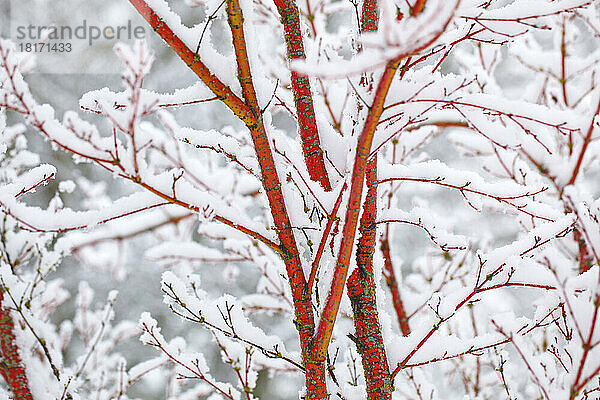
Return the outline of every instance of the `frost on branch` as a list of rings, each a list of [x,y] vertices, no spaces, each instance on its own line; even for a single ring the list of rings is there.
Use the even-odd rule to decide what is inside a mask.
[[[178,315],[186,321],[197,324],[210,331],[220,350],[223,361],[231,366],[238,378],[237,391],[229,384],[219,382],[209,374],[209,368],[202,354],[185,354],[185,341],[180,337],[167,342],[162,335],[156,321],[147,313],[143,314],[139,323],[143,333],[140,338],[142,342],[157,349],[163,357],[176,365],[176,372],[179,379],[200,382],[200,386],[204,388],[208,387],[209,392],[219,393],[226,398],[235,399],[240,398],[240,393],[252,393],[255,386],[258,371],[265,368],[274,371],[284,371],[290,368],[303,369],[294,355],[288,354],[281,340],[272,336],[268,336],[258,328],[254,327],[243,313],[241,305],[232,297],[227,295],[213,301],[207,299],[205,294],[199,288],[199,282],[194,276],[189,279],[189,287],[172,273],[167,272],[163,274],[162,289],[165,301],[174,313]]]
[[[134,324],[124,321],[112,325],[113,309],[116,293],[112,291],[104,308],[94,310],[92,289],[84,282],[80,283],[76,313],[69,318],[63,319],[58,325],[53,322],[53,315],[71,297],[63,279],[53,277],[65,253],[53,246],[57,234],[33,231],[13,216],[14,210],[24,206],[21,202],[25,199],[31,198],[34,192],[47,190],[42,187],[54,178],[56,169],[48,165],[39,165],[39,158],[28,150],[23,125],[5,126],[2,135],[2,151],[0,158],[3,174],[0,181],[2,200],[0,235],[0,278],[2,298],[3,337],[2,354],[3,362],[9,362],[3,372],[12,377],[18,366],[24,367],[24,375],[16,378],[28,385],[27,392],[35,398],[61,398],[84,399],[96,396],[116,396],[125,388],[123,378],[127,364],[124,358],[115,351],[115,346],[137,334]],[[32,219],[53,219],[60,210],[35,208]],[[85,349],[77,351],[76,360],[67,360],[65,356],[74,352],[67,350],[76,347],[80,339]],[[24,388],[9,380],[9,390],[22,396],[26,396]],[[6,324],[10,319],[11,327]]]
[[[275,398],[263,382],[270,381],[286,397],[372,399],[380,381],[382,398],[532,398],[582,400],[596,397],[600,372],[598,142],[600,52],[597,2],[583,0],[490,2],[470,0],[326,2],[188,1],[181,7],[200,7],[204,19],[188,27],[165,0],[129,0],[181,60],[168,61],[167,48],[151,50],[145,43],[115,45],[115,60],[123,64],[122,89],[99,88],[80,96],[80,109],[57,116],[52,105],[39,104],[28,88],[26,71],[35,65],[7,41],[0,42],[0,127],[3,132],[0,205],[2,209],[2,306],[20,329],[14,340],[34,398],[135,398],[136,382],[153,382],[153,389],[172,398]],[[137,327],[119,318],[113,293],[97,308],[91,284],[68,285],[52,276],[68,253],[70,262],[111,274],[116,281],[143,275],[146,289],[134,294],[147,308]],[[369,304],[377,304],[373,338],[354,329],[361,312],[349,303],[344,277],[366,275],[355,259],[357,251],[373,270]],[[25,136],[35,133],[94,172],[59,183],[59,195],[49,185],[65,167],[40,164],[39,156],[27,150]],[[299,134],[310,119],[325,166],[319,171],[331,184],[331,190],[315,181]],[[148,352],[135,366],[116,345],[139,332]],[[172,87],[169,74],[154,73],[152,65],[178,73],[188,67],[195,75],[189,87]],[[70,297],[78,309],[56,327],[51,316]],[[378,176],[369,176],[369,197],[362,196],[366,166],[378,163]],[[377,336],[388,361],[367,359]],[[160,309],[147,300],[160,287],[166,300]],[[371,245],[357,248],[358,237],[374,232]],[[374,362],[385,376],[375,377],[362,367]],[[369,8],[380,18],[363,33]],[[165,270],[161,284],[150,276],[153,265]],[[359,225],[363,208],[377,217]],[[72,347],[79,340],[85,349],[74,357]],[[303,92],[291,89],[301,77]],[[314,117],[301,105],[314,104]]]

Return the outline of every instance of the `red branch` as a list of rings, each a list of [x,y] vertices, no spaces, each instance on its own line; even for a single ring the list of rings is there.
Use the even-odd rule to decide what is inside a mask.
[[[600,100],[591,122],[585,137],[582,148],[573,171],[572,176],[568,184],[573,184],[577,177],[581,168],[582,162],[588,146],[591,141],[592,134],[594,129],[594,121],[596,117],[600,114]]]
[[[357,148],[352,176],[351,187],[345,219],[344,228],[337,261],[331,286],[326,305],[321,316],[314,341],[313,356],[318,360],[325,360],[326,352],[332,333],[344,288],[356,232],[362,197],[363,186],[365,177],[367,160],[376,126],[383,111],[383,106],[394,75],[399,66],[401,59],[389,62],[379,82],[373,103],[361,134],[358,139]]]
[[[411,11],[411,15],[414,16],[418,16],[423,10],[427,2],[427,0],[416,0],[415,4],[412,6]]]
[[[401,331],[404,336],[408,336],[410,333],[410,329],[408,319],[400,293],[391,257],[388,237],[386,236],[381,241],[381,249],[384,260],[384,277],[392,295],[393,304]]]
[[[371,400],[386,399],[391,399],[393,388],[381,328],[379,323],[376,296],[376,287],[373,270],[373,261],[377,232],[376,218],[377,210],[377,158],[374,157],[368,161],[366,178],[368,190],[364,204],[359,230],[361,234],[357,246],[356,256],[357,267],[349,277],[347,283],[348,295],[350,299],[354,316],[353,320],[356,332],[354,340],[361,357],[367,389],[367,399]]]
[[[297,111],[298,126],[307,167],[311,179],[320,183],[326,191],[331,191],[331,186],[325,165],[317,126],[309,77],[300,74],[295,71],[291,71],[292,90]],[[305,55],[298,8],[293,0],[274,0],[280,14],[284,30],[287,47],[288,60],[305,59]]]
[[[366,0],[363,2],[362,13],[361,18],[362,24],[361,28],[363,32],[368,31],[376,31],[378,28],[378,19],[377,0]]]
[[[16,338],[14,332],[14,323],[9,308],[2,304],[0,307],[0,348],[1,354],[0,373],[13,394],[15,400],[34,400],[29,388],[28,381],[16,342]],[[0,305],[3,301],[4,295],[4,291],[0,289]]]
[[[583,273],[588,271],[591,267],[593,265],[593,261],[591,256],[588,250],[587,245],[585,239],[579,229],[575,228],[573,231],[573,236],[578,248],[579,273]]]
[[[436,324],[428,331],[411,351],[397,366],[392,373],[392,379],[402,370],[408,367],[408,362],[424,345],[440,328],[442,324],[450,319],[463,307],[474,302],[471,299],[480,293],[487,291],[501,289],[510,287],[525,288],[532,288],[544,290],[554,290],[557,288],[552,286],[514,282],[510,282],[510,277],[506,282],[485,287],[485,285],[493,279],[504,268],[505,264],[502,264],[497,268],[486,276],[484,280],[480,283],[476,283],[474,290],[462,299],[457,305],[454,312],[445,318],[440,318]],[[439,361],[444,358],[432,360],[433,361]],[[425,364],[417,364],[421,365]]]
[[[313,262],[312,267],[308,281],[307,285],[307,289],[310,290],[312,289],[316,276],[318,269],[320,260],[322,256],[329,235],[333,226],[333,223],[338,220],[337,215],[342,200],[343,194],[347,188],[347,184],[344,183],[332,210],[327,216],[328,220],[326,226],[324,230]]]
[[[594,373],[587,378],[581,381],[583,371],[590,352],[594,346],[592,342],[594,337],[594,333],[597,325],[598,313],[600,306],[600,295],[596,294],[594,297],[594,312],[591,320],[591,324],[588,336],[583,345],[583,354],[580,361],[575,379],[571,389],[571,393],[570,400],[574,399],[589,380],[600,370],[600,365]]]
[[[365,377],[367,396],[367,400],[391,400],[393,389],[392,381],[378,313],[376,294],[376,285],[373,268],[373,258],[375,251],[377,232],[377,155],[369,159],[366,166],[366,177],[367,193],[363,207],[359,230],[361,235],[357,244],[356,259],[357,266],[346,283],[353,312],[353,319],[355,330],[355,335],[353,339],[360,354]],[[363,3],[362,14],[362,31],[376,31],[378,26],[377,0],[367,0]]]
[[[234,94],[231,89],[218,79],[201,60],[199,56],[187,47],[185,44],[154,11],[144,0],[129,0],[130,2],[155,31],[177,54],[186,64],[219,99],[237,116],[247,125],[256,125],[257,121],[257,117],[244,102],[244,101]]]
[[[514,207],[518,211],[528,215],[533,218],[538,218],[545,221],[554,222],[553,219],[538,215],[524,209],[525,208],[511,201],[522,198],[531,197],[544,192],[548,189],[547,188],[543,188],[536,192],[528,193],[522,195],[510,196],[503,196],[495,195],[480,191],[481,190],[470,189],[465,185],[461,186],[449,184],[443,182],[444,178],[440,177],[434,179],[426,178],[393,177],[393,178],[382,179],[379,183],[383,183],[397,181],[402,181],[417,182],[430,183],[449,188],[459,190],[463,196],[467,200],[464,192],[470,193],[494,199],[501,203]]]
[[[318,399],[327,397],[325,378],[325,371],[323,363],[314,363],[308,359],[308,347],[314,331],[314,319],[311,301],[306,290],[306,282],[299,255],[285,203],[277,170],[261,116],[253,84],[243,27],[243,16],[238,0],[227,1],[228,22],[231,29],[238,71],[238,76],[244,97],[244,101],[239,98],[210,71],[197,54],[193,53],[173,32],[167,25],[148,5],[144,0],[130,0],[131,3],[162,38],[214,93],[246,125],[251,134],[260,168],[263,187],[267,197],[280,243],[280,254],[284,260],[295,306],[296,325],[298,329],[303,356],[305,361],[307,394],[308,399]]]
[[[238,76],[245,102],[250,108],[251,112],[256,118],[256,123],[248,126],[250,130],[261,172],[262,183],[267,196],[280,242],[281,254],[285,264],[294,302],[296,320],[305,367],[307,399],[324,399],[328,397],[326,384],[324,363],[314,363],[309,357],[310,342],[314,332],[314,319],[310,295],[307,290],[307,286],[289,216],[286,207],[281,185],[265,128],[259,113],[260,109],[256,97],[243,27],[243,14],[238,0],[227,0],[227,12],[237,64]]]
[[[437,33],[425,42],[399,55],[387,63],[377,86],[373,101],[361,133],[358,138],[352,176],[350,193],[346,213],[342,238],[330,290],[313,341],[312,356],[315,360],[323,362],[327,355],[327,349],[333,333],[333,329],[342,297],[355,238],[362,197],[363,187],[365,177],[367,160],[370,153],[373,137],[383,111],[387,95],[395,74],[402,60],[411,55],[428,47],[438,39],[451,21],[454,14],[452,14]],[[460,2],[456,2],[456,9]]]

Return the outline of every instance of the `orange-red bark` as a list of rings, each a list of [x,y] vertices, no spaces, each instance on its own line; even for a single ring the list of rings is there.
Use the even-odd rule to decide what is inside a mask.
[[[381,242],[381,249],[384,260],[384,275],[389,289],[392,295],[393,304],[401,331],[404,336],[408,336],[410,333],[410,329],[406,312],[399,291],[398,283],[395,274],[391,257],[389,243],[389,239],[385,236]]]
[[[418,16],[423,10],[427,2],[427,0],[416,0],[416,1],[411,10],[412,17],[413,16]]]
[[[16,342],[16,338],[14,332],[14,323],[10,314],[10,310],[2,304],[4,299],[4,292],[0,289],[0,345],[1,357],[0,372],[6,383],[12,393],[15,400],[32,400],[33,398],[30,391],[25,369],[22,362]]]
[[[292,89],[297,113],[298,126],[307,167],[311,179],[320,183],[326,191],[330,191],[331,187],[323,156],[316,120],[310,83],[308,76],[292,71],[291,76]],[[293,0],[274,0],[280,15],[284,30],[288,60],[304,59],[305,55],[298,8]]]
[[[377,203],[377,161],[375,155],[367,164],[367,172],[366,177],[368,189],[361,218],[359,231],[361,235],[358,242],[356,254],[357,267],[349,277],[347,283],[348,294],[353,309],[355,332],[355,342],[361,357],[367,389],[367,400],[391,399],[393,389],[378,313],[376,298],[376,285],[374,280],[373,263],[377,233],[376,229]]]
[[[377,0],[366,0],[363,2],[361,20],[362,22],[361,29],[363,32],[367,32],[376,31],[378,28],[378,17]]]
[[[314,332],[314,320],[310,298],[295,239],[292,230],[273,156],[268,141],[268,137],[259,113],[259,107],[253,83],[243,27],[243,16],[238,0],[227,0],[228,21],[232,32],[232,37],[238,68],[238,78],[242,87],[243,96],[246,103],[257,116],[257,124],[253,127],[249,126],[261,171],[262,181],[269,203],[280,241],[280,245],[292,291],[296,317],[295,323],[299,333],[305,368],[307,399],[322,399],[327,398],[325,371],[324,363],[314,363],[307,357],[311,338]]]
[[[299,332],[300,340],[306,371],[307,399],[322,399],[327,398],[324,362],[315,362],[309,359],[309,344],[314,332],[314,317],[309,293],[306,289],[306,281],[302,268],[296,243],[292,230],[275,164],[254,90],[243,28],[243,16],[238,0],[228,0],[228,19],[231,28],[238,69],[238,76],[242,88],[244,100],[239,98],[210,71],[197,55],[192,52],[173,32],[167,25],[148,5],[144,0],[129,0],[132,4],[163,39],[214,93],[237,116],[244,122],[251,134],[260,168],[263,188],[267,197],[280,243],[280,253],[285,263],[295,308],[295,324]]]
[[[352,175],[351,186],[341,242],[330,290],[313,340],[312,357],[317,361],[326,359],[328,345],[331,339],[345,284],[356,231],[365,175],[367,159],[370,153],[373,137],[383,111],[386,98],[394,76],[402,60],[428,47],[437,40],[445,30],[452,19],[452,14],[440,29],[425,42],[418,45],[414,48],[398,55],[387,63],[378,84],[373,101],[361,133],[358,138],[357,147]],[[455,11],[459,3],[457,2],[453,11]]]
[[[155,31],[176,53],[182,60],[221,101],[238,117],[248,126],[255,126],[257,123],[257,117],[245,103],[227,86],[220,81],[218,77],[213,74],[201,60],[200,57],[187,47],[183,42],[144,0],[130,0],[130,2]]]
[[[371,108],[362,131],[358,139],[357,148],[352,175],[351,185],[342,238],[329,294],[313,341],[312,356],[316,361],[325,361],[327,349],[329,344],[344,288],[355,238],[362,197],[363,187],[365,178],[367,159],[370,152],[373,136],[383,110],[386,97],[396,71],[402,58],[398,58],[388,63],[380,79]]]
[[[360,236],[357,244],[356,257],[357,267],[350,276],[346,284],[353,311],[355,334],[355,343],[360,354],[365,378],[368,400],[388,400],[392,398],[393,386],[380,324],[376,296],[376,284],[374,279],[373,262],[377,237],[377,154],[366,163],[366,177],[367,193],[363,206],[363,210],[359,228]],[[363,2],[361,31],[376,31],[378,26],[377,0],[367,0]]]

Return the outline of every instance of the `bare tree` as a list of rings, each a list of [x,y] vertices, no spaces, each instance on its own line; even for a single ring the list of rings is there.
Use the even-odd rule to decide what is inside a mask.
[[[95,126],[73,111],[56,120],[51,105],[38,105],[23,77],[24,56],[8,41],[0,42],[0,109],[23,116],[23,122],[79,161],[94,164],[131,187],[134,193],[109,202],[109,207],[63,208],[59,197],[44,211],[19,198],[54,178],[55,170],[47,164],[7,174],[0,199],[4,220],[2,239],[1,372],[15,398],[126,398],[130,386],[157,367],[169,371],[167,397],[184,399],[211,396],[254,399],[258,370],[304,375],[303,396],[308,399],[343,398],[447,398],[448,393],[476,398],[589,399],[600,392],[600,330],[596,329],[600,304],[598,165],[596,139],[600,106],[597,84],[600,6],[594,1],[434,1],[294,2],[290,0],[201,2],[187,1],[206,10],[205,22],[186,28],[164,0],[129,0],[144,19],[201,82],[165,95],[143,87],[154,60],[147,44],[117,45],[114,51],[123,64],[123,91],[98,90],[82,95],[80,111],[104,117],[106,124]],[[91,264],[109,243],[124,243],[149,233],[159,239],[146,256],[167,266],[161,288],[172,313],[211,332],[224,361],[232,367],[237,383],[222,382],[211,375],[204,355],[187,350],[181,339],[166,340],[149,312],[140,318],[141,341],[159,350],[159,357],[128,369],[124,357],[112,351],[118,342],[134,334],[130,323],[111,325],[113,293],[102,310],[90,312],[90,287],[81,286],[74,324],[88,347],[74,367],[65,366],[60,355],[68,343],[49,320],[48,298],[43,296],[46,278],[64,256],[74,253],[83,264]],[[238,298],[226,294],[212,299],[193,271],[206,262],[223,263],[226,271],[254,267],[261,277],[255,292]],[[198,111],[207,102],[220,102],[244,127],[203,131],[181,126],[168,110],[179,106]],[[299,353],[286,349],[286,333],[258,327],[252,317],[263,312],[297,330]],[[397,247],[419,234],[430,241],[401,275]],[[209,25],[220,18],[227,21],[231,53],[216,51]],[[297,132],[284,132],[273,120],[280,113],[296,121]],[[5,163],[19,156],[6,145]],[[31,379],[35,371],[45,370],[44,379]],[[79,182],[83,197],[95,197]],[[402,235],[396,225],[414,228]],[[93,322],[89,327],[81,322],[85,315]]]

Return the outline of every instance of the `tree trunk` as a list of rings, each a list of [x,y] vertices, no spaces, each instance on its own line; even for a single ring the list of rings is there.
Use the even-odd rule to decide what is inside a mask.
[[[367,165],[367,184],[368,190],[360,223],[359,231],[361,235],[358,242],[356,254],[357,262],[357,267],[350,276],[347,282],[348,293],[354,314],[355,338],[357,349],[361,356],[366,383],[368,400],[391,399],[393,389],[387,357],[378,316],[376,297],[376,288],[373,270],[373,256],[375,248],[377,234],[376,230],[377,200],[377,156],[373,156]]]

